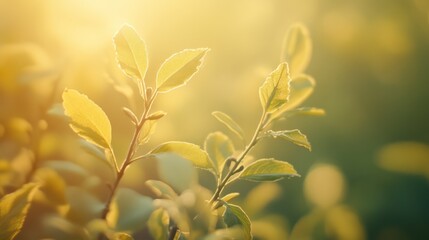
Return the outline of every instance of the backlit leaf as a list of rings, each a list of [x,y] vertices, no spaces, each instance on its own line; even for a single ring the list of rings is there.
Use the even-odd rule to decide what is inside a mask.
[[[261,103],[263,108],[266,112],[270,113],[275,111],[284,105],[288,100],[290,88],[289,85],[290,79],[288,67],[287,63],[284,62],[279,65],[267,78],[259,89],[259,94]]]
[[[224,217],[224,221],[228,228],[230,228],[237,225],[241,226],[243,233],[243,239],[252,239],[251,228],[251,223],[249,218],[246,213],[242,210],[242,208],[236,205],[230,204],[225,204],[226,209],[223,216]]]
[[[238,178],[253,181],[275,181],[283,179],[284,177],[288,177],[299,176],[296,171],[291,164],[282,161],[271,159],[261,159],[254,162],[245,168]]]
[[[222,166],[225,160],[229,157],[234,153],[234,147],[232,142],[227,136],[220,132],[215,132],[210,134],[209,134],[205,141],[204,147],[206,152],[207,152],[215,167],[216,172],[218,173]]]
[[[20,231],[23,225],[32,199],[35,192],[39,185],[34,183],[30,183],[25,185],[16,191],[6,195],[0,200],[0,239],[10,240],[15,238],[15,237]]]
[[[209,159],[208,154],[197,145],[191,143],[176,141],[167,142],[162,144],[150,152],[152,154],[162,153],[169,152],[174,153],[180,156],[185,159],[190,161],[197,167],[209,170],[213,170],[214,168],[213,164]]]
[[[124,25],[116,34],[114,38],[117,60],[120,66],[125,73],[130,77],[137,81],[138,81],[139,86],[144,86],[144,79],[147,71],[148,65],[148,60],[146,46],[144,42],[138,35],[134,28],[128,25]]]
[[[273,113],[273,119],[278,117],[287,111],[289,111],[299,106],[313,93],[315,85],[315,81],[312,77],[308,75],[301,74],[296,76],[291,79],[290,86],[290,93],[288,101],[283,106]]]
[[[295,129],[293,130],[273,131],[268,131],[267,134],[275,138],[279,137],[287,140],[290,141],[299,146],[300,146],[307,148],[310,152],[311,150],[311,145],[308,140],[306,136],[307,135],[302,134],[299,129]]]
[[[297,23],[291,26],[288,31],[285,38],[282,52],[281,61],[285,61],[289,63],[290,71],[292,75],[298,74],[304,71],[308,64],[310,60],[312,52],[312,44],[309,32],[305,25]]]
[[[317,116],[324,116],[326,113],[324,109],[312,107],[303,107],[301,108],[297,108],[287,112],[285,116],[285,117],[289,117],[294,115],[298,115]]]
[[[202,48],[200,49],[186,49],[173,55],[166,60],[161,66],[158,71],[156,79],[156,87],[159,92],[165,92],[169,91],[186,84],[190,79],[198,70],[202,62],[203,57],[204,57],[208,50],[207,48]]]
[[[81,137],[90,142],[103,148],[110,148],[111,142],[111,125],[109,120],[103,110],[85,95],[78,92],[77,90],[67,89],[63,93],[62,97],[63,99],[63,106],[65,110],[65,114],[70,118],[70,127]]]
[[[222,112],[218,111],[215,111],[211,113],[216,119],[222,123],[230,130],[234,133],[241,139],[243,140],[244,138],[244,132],[238,123],[237,123],[228,115]]]
[[[130,235],[129,234],[120,232],[121,233],[115,233],[110,240],[134,240],[134,238]]]
[[[148,180],[147,182],[146,180],[146,185],[148,185],[151,190],[158,196],[156,197],[163,198],[174,199],[178,197],[178,196],[174,190],[168,185],[165,183],[161,181],[153,180]]]

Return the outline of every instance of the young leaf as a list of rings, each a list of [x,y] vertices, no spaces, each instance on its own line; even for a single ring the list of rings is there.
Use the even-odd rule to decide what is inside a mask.
[[[116,34],[114,37],[114,41],[116,52],[117,60],[124,73],[138,82],[139,87],[144,86],[144,81],[148,66],[148,62],[146,46],[144,42],[138,35],[134,28],[128,25],[124,25]],[[144,88],[139,90],[146,90]]]
[[[290,93],[288,101],[280,108],[272,114],[272,119],[278,118],[279,116],[288,111],[292,110],[300,105],[313,93],[315,85],[315,81],[312,77],[308,75],[301,74],[292,78],[290,84]]]
[[[307,148],[310,152],[311,150],[311,145],[308,140],[306,136],[307,135],[302,134],[298,129],[294,129],[294,130],[273,131],[271,131],[271,130],[267,132],[268,135],[273,137],[274,138],[280,137],[287,140],[292,142],[297,145],[300,146]]]
[[[215,118],[223,124],[230,130],[237,135],[240,139],[244,140],[244,132],[238,123],[237,123],[228,115],[222,112],[218,111],[215,111],[211,113]]]
[[[4,196],[0,202],[0,239],[4,239],[13,240],[20,231],[23,225],[28,211],[30,206],[30,202],[35,192],[39,185],[34,183],[30,183],[25,185],[16,191]]]
[[[157,123],[157,120],[146,120],[144,123],[139,135],[139,144],[141,145],[147,143],[155,131]]]
[[[146,184],[159,198],[164,198],[173,200],[178,197],[178,196],[174,190],[168,185],[165,183],[161,181],[153,180],[149,180],[145,182],[147,183]]]
[[[181,86],[186,84],[189,80],[198,70],[202,62],[203,57],[204,57],[208,50],[207,48],[202,48],[200,49],[186,49],[173,55],[166,60],[161,66],[158,71],[156,79],[156,87],[159,92],[167,92]]]
[[[110,148],[111,142],[111,125],[109,120],[103,110],[85,95],[78,92],[77,90],[67,89],[63,93],[62,97],[63,99],[63,106],[65,110],[65,114],[70,118],[70,126],[74,132],[86,140],[94,144],[103,148]]]
[[[205,151],[207,152],[212,162],[215,167],[216,172],[218,173],[221,168],[224,161],[234,153],[234,146],[232,142],[227,136],[220,132],[215,132],[210,134],[209,134],[205,141],[204,146]]]
[[[287,61],[290,65],[290,70],[293,75],[303,72],[307,66],[310,60],[312,52],[312,44],[309,32],[305,25],[297,23],[291,26],[288,31],[285,38],[282,52],[281,61]]]
[[[243,172],[242,172],[238,178],[251,181],[277,181],[282,179],[285,177],[300,176],[293,167],[293,166],[286,162],[281,161],[272,159],[261,159],[254,162],[245,168]]]
[[[284,117],[287,118],[291,116],[298,115],[317,116],[324,116],[326,113],[324,109],[312,107],[302,107],[304,108],[299,108],[291,110],[292,111],[287,111]],[[281,119],[283,119],[282,117]]]
[[[238,225],[242,227],[243,235],[243,239],[252,239],[251,228],[251,223],[249,218],[246,213],[242,210],[242,208],[236,205],[230,204],[225,204],[226,209],[223,216],[224,217],[224,221],[228,228],[230,228],[236,225]]]
[[[185,142],[173,141],[162,144],[149,153],[154,154],[168,152],[174,153],[190,161],[197,167],[209,170],[213,170],[215,169],[212,163],[209,159],[208,154],[197,145]]]
[[[284,62],[279,65],[270,75],[259,89],[259,94],[261,103],[263,108],[266,112],[270,113],[275,111],[284,105],[288,100],[290,88],[289,86],[290,78],[289,71],[287,63]]]
[[[154,240],[164,240],[168,238],[168,216],[165,210],[164,210],[160,208],[154,211],[151,215],[147,223],[147,226],[150,233]]]

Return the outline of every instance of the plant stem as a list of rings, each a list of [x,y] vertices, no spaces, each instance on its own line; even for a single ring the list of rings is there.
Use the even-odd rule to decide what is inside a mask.
[[[116,193],[118,187],[120,182],[124,175],[126,169],[132,162],[133,157],[136,151],[136,148],[138,144],[138,137],[142,128],[144,124],[147,119],[148,114],[151,108],[157,93],[155,92],[149,100],[145,102],[145,107],[139,122],[135,127],[135,130],[131,141],[128,149],[126,157],[121,166],[117,172],[116,178],[114,183],[111,188],[111,190],[102,213],[101,218],[102,219],[106,220],[108,214],[110,210],[110,206]],[[106,238],[103,234],[100,234],[98,239],[101,240]]]
[[[266,119],[267,115],[265,110],[263,113],[261,117],[257,127],[252,138],[249,143],[244,150],[239,156],[232,167],[229,171],[227,175],[222,179],[218,185],[214,194],[210,200],[210,204],[213,204],[220,196],[223,190],[228,183],[229,179],[235,174],[241,163],[245,157],[256,144],[258,142],[258,138],[261,131],[265,125],[266,123]]]

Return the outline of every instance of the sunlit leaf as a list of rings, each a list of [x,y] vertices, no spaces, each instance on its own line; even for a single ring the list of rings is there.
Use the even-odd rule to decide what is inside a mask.
[[[275,111],[284,105],[288,100],[290,88],[289,84],[290,80],[288,65],[284,62],[279,65],[267,78],[259,89],[259,95],[261,103],[263,108],[266,112],[270,113]]]
[[[230,193],[221,198],[223,201],[228,202],[232,200],[233,199],[237,198],[240,194],[241,193],[235,192],[231,193]]]
[[[312,77],[308,75],[301,74],[292,78],[290,84],[290,93],[288,101],[283,106],[273,113],[273,119],[278,117],[287,111],[289,111],[299,106],[313,93],[315,85],[315,81]]]
[[[169,221],[167,213],[162,209],[160,208],[153,211],[147,223],[148,229],[152,237],[156,240],[164,240],[168,238],[168,221]]]
[[[173,141],[162,144],[150,152],[153,154],[169,152],[174,153],[190,161],[197,167],[210,170],[214,170],[214,167],[208,156],[208,154],[197,145],[185,142]]]
[[[154,209],[153,202],[151,198],[144,196],[138,193],[133,190],[124,188],[120,188],[118,191],[114,201],[115,201],[117,214],[113,213],[114,216],[108,216],[109,223],[114,226],[117,231],[136,231],[141,229],[145,226],[145,222],[148,220],[150,215]]]
[[[310,151],[311,151],[311,145],[308,140],[306,136],[307,135],[302,134],[299,129],[296,129],[292,130],[273,131],[269,130],[267,134],[272,137],[275,138],[279,137],[287,140],[299,146],[300,146],[304,147]]]
[[[277,181],[282,179],[285,177],[289,177],[300,176],[293,167],[292,165],[286,162],[272,159],[261,159],[254,162],[245,168],[238,178],[253,181]]]
[[[251,227],[251,223],[249,218],[246,214],[242,209],[242,208],[236,205],[230,204],[225,204],[226,210],[225,208],[224,216],[223,214],[225,224],[229,227],[233,227],[237,225],[241,226],[243,231],[244,239],[252,239]]]
[[[168,185],[165,183],[161,181],[153,180],[150,180],[146,181],[146,186],[147,184],[154,193],[158,196],[156,197],[163,198],[174,199],[178,197],[178,196],[174,190]]]
[[[189,188],[196,183],[197,179],[197,175],[196,170],[190,161],[174,153],[164,152],[166,153],[156,153],[156,158],[158,169],[158,173],[161,180],[173,188],[177,192],[181,192]]]
[[[62,97],[63,99],[63,106],[65,110],[65,114],[70,118],[70,125],[74,132],[86,140],[103,148],[110,148],[111,142],[111,125],[109,120],[103,110],[85,95],[78,92],[77,90],[67,89],[63,93]]]
[[[285,38],[282,52],[281,61],[285,61],[289,63],[290,71],[293,76],[304,71],[308,64],[311,58],[312,50],[312,43],[309,32],[305,25],[297,23],[291,26],[288,31]]]
[[[228,115],[222,112],[218,111],[215,111],[211,113],[216,119],[222,123],[230,130],[234,133],[241,139],[243,140],[244,138],[244,132],[238,123],[237,123]]]
[[[0,239],[10,240],[15,238],[15,237],[20,231],[23,225],[27,215],[30,205],[30,203],[36,190],[40,186],[34,183],[30,183],[25,185],[16,191],[6,195],[0,200]]]
[[[288,117],[295,115],[299,115],[316,116],[322,116],[326,115],[326,113],[324,109],[312,107],[304,107],[302,108],[297,108],[286,112],[285,116]]]
[[[122,69],[128,76],[132,78],[138,82],[139,87],[144,86],[144,79],[147,71],[148,65],[148,60],[146,46],[144,42],[138,35],[134,28],[128,25],[124,25],[116,34],[114,38],[117,60]],[[142,87],[141,91],[146,88]]]
[[[154,133],[156,129],[157,121],[158,120],[146,120],[144,123],[139,135],[138,141],[140,145],[141,145],[148,142],[150,138]]]
[[[209,134],[205,141],[204,146],[206,152],[207,152],[215,167],[216,172],[219,173],[219,168],[220,170],[225,160],[229,157],[234,153],[234,147],[232,142],[227,136],[220,132],[215,132],[210,134]]]
[[[200,49],[186,49],[173,55],[166,60],[161,66],[158,71],[156,79],[156,87],[159,92],[167,92],[181,86],[186,84],[194,74],[198,71],[204,57],[208,50],[207,48],[202,48]]]
[[[155,199],[154,201],[154,205],[166,211],[171,220],[172,220],[176,223],[180,230],[185,232],[189,231],[190,227],[190,220],[186,212],[184,211],[183,206],[179,206],[178,202],[172,200],[166,199]]]

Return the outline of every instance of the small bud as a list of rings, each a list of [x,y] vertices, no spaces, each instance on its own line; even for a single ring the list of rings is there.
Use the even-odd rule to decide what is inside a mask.
[[[128,108],[124,107],[122,109],[124,113],[128,116],[135,125],[137,125],[138,121],[137,117],[136,116],[133,111]]]
[[[157,111],[159,112],[156,112],[150,115],[145,119],[149,120],[157,120],[165,116],[168,113],[161,111]]]
[[[153,91],[154,90],[150,87],[149,86],[146,90],[146,95],[147,99],[151,99]]]

